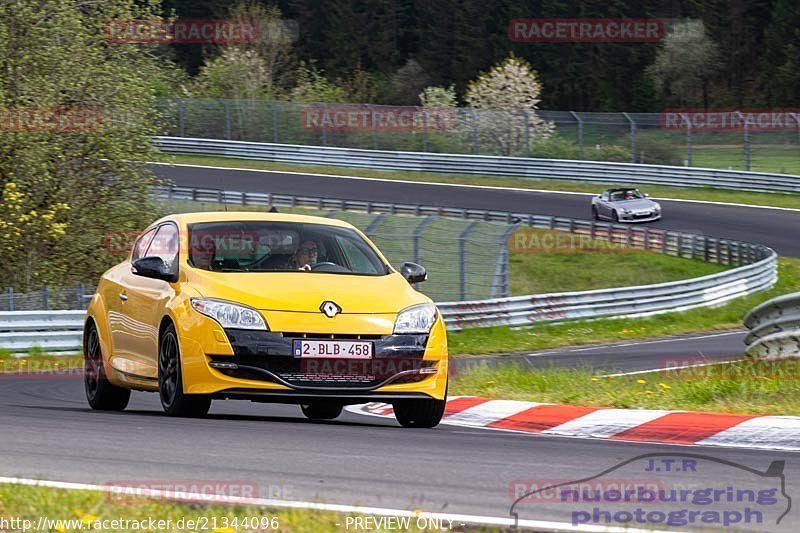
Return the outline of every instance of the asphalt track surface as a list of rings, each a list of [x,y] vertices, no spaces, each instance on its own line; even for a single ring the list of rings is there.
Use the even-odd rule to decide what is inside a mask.
[[[508,517],[516,487],[584,479],[646,453],[680,454],[695,453],[765,472],[773,461],[785,461],[786,491],[790,496],[800,494],[800,455],[784,452],[670,446],[550,437],[442,425],[432,430],[400,428],[394,421],[347,413],[334,422],[315,423],[305,420],[297,406],[255,404],[239,401],[215,402],[207,419],[174,419],[161,414],[156,394],[134,393],[128,410],[122,413],[92,412],[86,405],[80,376],[58,378],[0,378],[0,426],[2,430],[0,465],[1,475],[96,484],[181,483],[203,480],[243,481],[259,485],[262,497],[501,517]],[[754,476],[737,467],[702,459],[696,470],[672,474],[643,472],[643,460],[600,477],[603,486],[622,480],[658,482],[666,487],[716,488],[776,488],[777,479]],[[571,522],[573,511],[593,509],[597,504],[574,504],[548,499],[519,505],[519,518]],[[785,498],[763,509],[763,523],[744,528],[752,531],[791,530],[800,518],[795,504],[778,527],[774,521],[786,508]],[[639,505],[646,510],[673,511],[697,506],[658,502]],[[701,509],[716,510],[743,506],[715,503]],[[613,503],[603,503],[601,509],[617,509]]]
[[[265,193],[303,195],[321,197],[505,211],[590,219],[590,200],[588,195],[581,195],[496,188],[481,188],[387,180],[368,180],[316,175],[186,166],[154,165],[155,174],[169,179],[179,186]],[[796,237],[800,225],[800,211],[782,210],[688,202],[660,200],[665,218],[645,226],[733,239],[770,246],[781,255],[800,258],[800,240]],[[325,173],[324,167],[318,172]]]
[[[135,393],[126,413],[91,412],[86,405],[80,376],[55,378],[0,377],[1,475],[98,484],[153,480],[168,482],[203,480],[249,481],[259,485],[263,497],[490,516],[508,517],[520,482],[541,485],[590,477],[611,468],[602,480],[654,480],[667,484],[716,489],[755,487],[776,488],[776,478],[766,478],[742,471],[742,466],[765,472],[773,461],[785,461],[786,493],[800,494],[800,454],[727,448],[685,447],[531,435],[442,425],[434,430],[401,429],[394,421],[346,413],[334,422],[315,423],[305,420],[296,406],[216,401],[207,419],[174,419],[162,415],[156,394]],[[585,218],[589,207],[587,197],[542,193],[458,188],[433,185],[362,181],[286,174],[161,167],[157,172],[187,186],[517,211]],[[767,244],[783,254],[800,256],[800,245],[793,236],[800,214],[785,211],[664,202],[667,219],[651,226],[697,232]],[[549,364],[571,358],[607,368],[637,370],[643,354],[725,355],[741,343],[741,332],[708,339],[686,338],[601,347],[584,347],[524,355],[533,364]],[[700,467],[672,474],[613,469],[622,462],[646,454],[704,454]],[[572,522],[574,511],[591,510],[593,506],[570,504],[547,498],[518,506],[520,518]],[[796,503],[778,526],[775,521],[788,505],[780,495],[777,503],[763,512],[763,521],[737,528],[753,531],[793,531],[800,518]],[[677,511],[693,507],[684,504],[655,502],[640,505],[647,510]],[[741,505],[714,503],[704,510],[740,509]],[[600,510],[615,510],[603,503]]]

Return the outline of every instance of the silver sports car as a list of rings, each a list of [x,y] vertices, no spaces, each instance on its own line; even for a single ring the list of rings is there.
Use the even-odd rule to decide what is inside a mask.
[[[595,220],[605,219],[615,222],[646,222],[660,219],[662,214],[660,204],[650,199],[648,195],[641,192],[635,188],[615,188],[607,190],[599,195],[592,197],[592,215]]]

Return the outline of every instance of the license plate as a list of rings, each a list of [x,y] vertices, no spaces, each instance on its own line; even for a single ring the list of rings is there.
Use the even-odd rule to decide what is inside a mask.
[[[322,358],[368,359],[372,357],[373,353],[373,346],[371,342],[361,341],[338,341],[316,340],[295,340],[293,344],[293,352],[295,357]]]

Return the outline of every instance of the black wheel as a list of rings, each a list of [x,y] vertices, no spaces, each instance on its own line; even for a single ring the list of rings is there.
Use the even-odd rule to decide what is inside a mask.
[[[341,413],[344,407],[340,404],[332,403],[314,403],[310,404],[305,404],[301,405],[302,412],[308,419],[315,420],[331,420],[337,418]]]
[[[595,220],[599,220],[599,214],[596,206],[592,206],[591,210],[592,218]]]
[[[446,400],[425,399],[401,400],[393,403],[393,408],[397,421],[404,427],[427,428],[433,428],[439,424],[443,416],[446,404]]]
[[[118,387],[110,383],[106,377],[98,333],[94,323],[90,323],[87,327],[84,336],[84,382],[87,401],[92,409],[108,411],[122,411],[127,407],[130,397],[130,390]]]
[[[204,417],[210,409],[211,399],[203,395],[188,395],[183,392],[182,374],[180,360],[180,351],[174,326],[168,325],[162,334],[159,345],[158,374],[159,395],[164,412],[170,416],[191,417]]]
[[[618,214],[616,210],[613,210],[612,213],[612,222],[616,222],[615,223],[619,222],[619,219]]]

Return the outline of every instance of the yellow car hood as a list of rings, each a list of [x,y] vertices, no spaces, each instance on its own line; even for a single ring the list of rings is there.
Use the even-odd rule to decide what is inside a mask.
[[[365,276],[309,272],[278,272],[256,273],[240,272],[228,273],[194,270],[191,283],[204,297],[222,299],[247,305],[260,310],[306,312],[318,312],[323,301],[334,301],[342,310],[342,314],[392,314],[412,305],[430,302],[427,297],[414,290],[400,274],[396,273],[380,276]]]

